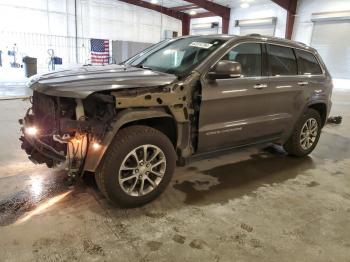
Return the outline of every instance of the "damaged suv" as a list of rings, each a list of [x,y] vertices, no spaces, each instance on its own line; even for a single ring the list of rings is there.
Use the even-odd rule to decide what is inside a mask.
[[[181,37],[154,45],[119,65],[97,66],[85,66],[75,69],[50,73],[31,79],[30,86],[33,91],[32,106],[20,122],[23,126],[22,147],[34,163],[45,163],[48,167],[65,166],[72,176],[88,171],[94,172],[99,189],[111,201],[125,207],[140,206],[154,199],[163,192],[171,180],[176,164],[183,165],[194,156],[239,147],[270,143],[281,144],[289,154],[301,157],[312,152],[317,143],[331,107],[332,79],[316,50],[303,44],[281,39],[257,35],[239,36],[215,35]]]

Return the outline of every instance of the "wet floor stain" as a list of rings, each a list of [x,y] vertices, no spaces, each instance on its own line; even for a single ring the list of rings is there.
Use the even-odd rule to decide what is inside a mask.
[[[104,256],[105,254],[103,249],[100,245],[96,244],[89,239],[85,239],[83,242],[83,248],[84,252],[85,252],[91,255],[97,255]]]
[[[319,184],[319,183],[315,181],[311,181],[311,182],[307,184],[307,187],[315,187],[321,184]]]
[[[241,229],[242,229],[250,233],[253,231],[253,227],[247,224],[243,223],[241,225]]]
[[[191,241],[189,244],[190,247],[194,249],[203,249],[207,244],[204,240],[198,239],[194,239],[196,240]]]
[[[40,203],[46,200],[68,191],[69,189],[66,183],[67,172],[61,171],[53,174],[50,174],[50,178],[40,180],[40,183],[34,179],[33,182],[24,189],[8,196],[0,200],[0,226],[6,226],[11,224],[15,222],[23,215],[27,212],[34,210]]]
[[[350,139],[339,135],[323,132],[319,143],[311,156],[300,158],[287,156],[281,147],[273,146],[264,149],[258,154],[252,155],[246,160],[214,167],[210,169],[201,171],[195,168],[191,168],[191,171],[196,171],[198,174],[198,181],[179,181],[172,187],[186,194],[185,204],[205,205],[212,203],[225,203],[231,199],[245,195],[254,195],[254,191],[262,186],[277,183],[281,183],[285,181],[296,177],[306,171],[314,168],[318,165],[324,163],[325,160],[339,161],[345,159],[350,158]],[[207,176],[217,178],[218,183],[211,184],[209,177],[204,177]],[[198,190],[199,186],[207,183],[206,190],[202,188]],[[307,186],[318,186],[312,183]],[[342,173],[338,172],[334,173],[338,175]]]
[[[146,243],[148,244],[147,245],[151,251],[156,251],[160,249],[162,245],[162,242],[156,241],[150,241]]]
[[[212,203],[224,203],[234,198],[251,194],[258,188],[267,184],[280,183],[290,179],[294,178],[303,172],[315,167],[314,161],[311,157],[299,158],[288,157],[284,154],[278,153],[270,153],[275,149],[269,149],[259,154],[253,155],[249,159],[238,162],[217,166],[207,170],[198,173],[199,176],[205,176],[200,178],[202,182],[206,175],[217,179],[218,183],[208,186],[206,190],[196,190],[197,186],[197,182],[189,181],[185,180],[174,185],[174,188],[186,194],[185,203],[189,204],[204,205]]]
[[[186,237],[178,234],[174,235],[172,239],[173,241],[178,243],[180,244],[184,244],[186,239]]]

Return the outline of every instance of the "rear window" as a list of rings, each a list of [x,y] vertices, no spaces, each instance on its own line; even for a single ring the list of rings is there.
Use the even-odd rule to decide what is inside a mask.
[[[269,60],[269,65],[270,75],[275,76],[279,76],[298,75],[297,62],[294,53],[293,49],[286,47],[274,45],[267,45],[268,54]]]
[[[306,51],[300,50],[295,50],[298,60],[299,75],[317,75],[322,74],[322,70],[315,56],[311,53]]]

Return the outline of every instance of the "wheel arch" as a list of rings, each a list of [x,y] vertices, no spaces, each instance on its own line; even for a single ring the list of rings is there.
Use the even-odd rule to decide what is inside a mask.
[[[327,121],[327,107],[326,103],[322,102],[318,102],[311,104],[307,107],[315,110],[320,114],[321,118],[321,125],[323,128]]]
[[[141,124],[149,126],[159,130],[167,135],[172,142],[174,146],[176,146],[177,138],[177,131],[175,119],[163,108],[153,108],[155,109],[143,108],[145,109],[139,108],[141,109],[126,109],[118,113],[117,120],[113,123],[112,130],[109,131],[101,142],[101,147],[97,150],[93,148],[90,143],[83,170],[86,171],[95,172],[98,168],[104,156],[118,131],[126,127],[134,125],[139,125]],[[159,120],[164,120],[167,125],[170,125],[165,127],[160,124],[163,123]]]

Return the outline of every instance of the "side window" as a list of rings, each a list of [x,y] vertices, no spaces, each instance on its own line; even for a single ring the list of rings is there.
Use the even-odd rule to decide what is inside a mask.
[[[295,50],[296,54],[297,54],[298,62],[299,74],[304,75],[318,75],[322,74],[322,70],[316,58],[312,53],[305,51],[299,50]]]
[[[274,45],[267,45],[269,64],[270,75],[273,76],[279,76],[298,75],[297,68],[297,63],[296,58],[294,54],[293,49],[286,47]]]
[[[261,45],[256,43],[244,43],[246,44],[241,44],[235,47],[225,55],[225,57],[221,60],[226,60],[238,62],[241,64],[242,70],[242,77],[247,77],[262,76],[262,56]]]

